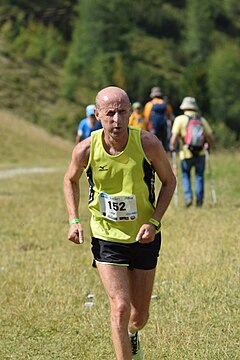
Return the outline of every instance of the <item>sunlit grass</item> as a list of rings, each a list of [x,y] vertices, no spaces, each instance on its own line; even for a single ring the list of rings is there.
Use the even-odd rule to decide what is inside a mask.
[[[32,166],[36,167],[41,166],[50,166],[60,162],[60,159],[69,159],[73,145],[65,140],[50,135],[43,129],[25,121],[22,119],[15,116],[11,113],[7,111],[0,110],[0,152],[1,156],[0,161],[0,169],[5,169],[15,167],[25,167]]]
[[[68,359],[89,360],[107,360],[114,359],[109,322],[109,310],[107,298],[98,277],[96,270],[91,267],[92,258],[90,248],[87,202],[88,191],[86,179],[80,180],[83,188],[80,214],[85,230],[86,240],[84,245],[78,246],[67,241],[68,219],[62,191],[63,175],[69,161],[71,146],[67,146],[66,151],[60,152],[57,159],[58,150],[53,143],[47,152],[51,160],[41,165],[55,166],[58,170],[54,173],[21,175],[9,178],[0,179],[1,258],[0,263],[0,318],[1,324],[0,359],[30,360],[64,360]],[[183,205],[181,187],[179,183],[179,205],[177,209],[172,202],[163,222],[163,242],[155,282],[149,322],[145,329],[140,333],[146,360],[239,359],[239,241],[240,196],[239,179],[235,176],[240,166],[240,156],[236,153],[212,154],[213,172],[218,199],[218,205],[213,208],[208,177],[206,177],[206,200],[203,209],[191,208],[186,210]],[[93,294],[94,307],[84,307],[85,302],[89,301],[87,294]],[[18,158],[18,166],[25,165],[25,159]],[[28,166],[34,166],[35,161],[29,156]],[[15,166],[9,157],[11,167]]]

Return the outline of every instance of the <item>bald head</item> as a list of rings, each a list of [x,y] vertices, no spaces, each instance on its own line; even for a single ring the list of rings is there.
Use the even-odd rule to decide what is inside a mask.
[[[130,101],[128,96],[126,92],[122,89],[117,87],[111,86],[109,87],[103,88],[103,89],[99,91],[96,97],[96,107],[99,111],[103,106],[105,106],[110,103],[119,103],[123,102],[129,104],[129,109],[130,107]]]

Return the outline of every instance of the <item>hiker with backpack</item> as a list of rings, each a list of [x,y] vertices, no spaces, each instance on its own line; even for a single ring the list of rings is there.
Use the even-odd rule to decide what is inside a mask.
[[[132,113],[129,118],[129,125],[134,126],[138,128],[140,128],[144,130],[147,130],[147,125],[143,116],[142,111],[142,106],[140,102],[137,101],[132,104]]]
[[[148,127],[148,130],[156,135],[161,142],[165,150],[165,151],[169,151],[168,131],[167,126],[167,119],[172,115],[167,112],[171,111],[169,106],[164,99],[160,87],[153,87],[151,90],[150,97],[152,100],[146,103],[144,108],[144,112],[143,114]]]
[[[193,201],[193,194],[191,184],[191,169],[195,166],[195,182],[196,206],[200,207],[203,205],[204,195],[204,181],[205,159],[205,153],[204,149],[213,143],[214,139],[212,130],[207,121],[207,120],[198,113],[198,106],[194,97],[185,97],[181,103],[180,108],[184,114],[176,117],[174,121],[172,129],[171,144],[170,143],[171,150],[175,150],[179,137],[181,140],[180,158],[182,177],[182,183],[185,200],[185,206],[188,207],[192,205]]]

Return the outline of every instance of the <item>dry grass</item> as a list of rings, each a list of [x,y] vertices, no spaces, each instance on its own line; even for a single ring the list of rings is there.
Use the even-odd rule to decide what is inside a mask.
[[[66,237],[68,229],[67,214],[63,198],[62,185],[63,174],[69,160],[71,145],[67,144],[65,150],[44,137],[38,144],[36,132],[34,157],[29,156],[26,164],[34,166],[36,158],[41,160],[40,143],[44,142],[44,152],[51,160],[42,159],[41,165],[56,166],[59,170],[55,173],[24,175],[10,178],[0,179],[1,258],[0,263],[0,314],[1,324],[0,359],[30,360],[100,360],[113,359],[109,320],[108,302],[95,270],[91,269],[91,259],[88,223],[89,215],[87,208],[87,184],[85,179],[81,180],[83,185],[81,216],[86,232],[86,242],[82,247],[67,242]],[[185,210],[182,205],[182,196],[180,192],[180,204],[176,209],[172,203],[163,222],[163,243],[156,278],[149,322],[141,334],[146,360],[239,359],[239,241],[240,195],[239,179],[236,175],[240,166],[240,156],[236,153],[221,153],[213,156],[213,168],[218,197],[218,207],[212,207],[208,180],[206,191],[206,203],[202,209],[193,208]],[[26,166],[25,157],[21,160],[24,149],[32,140],[19,136],[23,140],[19,145],[22,149],[17,161],[17,166]],[[89,293],[94,294],[95,306],[90,308],[84,306]],[[7,163],[14,167],[16,163],[14,151]],[[4,142],[5,153],[10,150],[9,143]]]
[[[0,169],[16,167],[33,166],[46,166],[53,165],[61,159],[69,159],[73,145],[73,144],[56,136],[52,136],[43,129],[22,119],[15,116],[8,111],[0,110],[0,144],[1,156]]]

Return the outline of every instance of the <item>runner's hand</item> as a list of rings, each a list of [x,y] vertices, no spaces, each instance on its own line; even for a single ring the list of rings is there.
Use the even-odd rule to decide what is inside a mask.
[[[69,240],[77,244],[82,244],[84,242],[84,238],[82,226],[80,223],[77,223],[70,225],[70,228],[68,234],[68,240]]]
[[[140,243],[149,243],[153,241],[154,241],[156,233],[156,229],[154,225],[152,224],[143,224],[140,229],[137,235],[136,240],[137,241]]]

